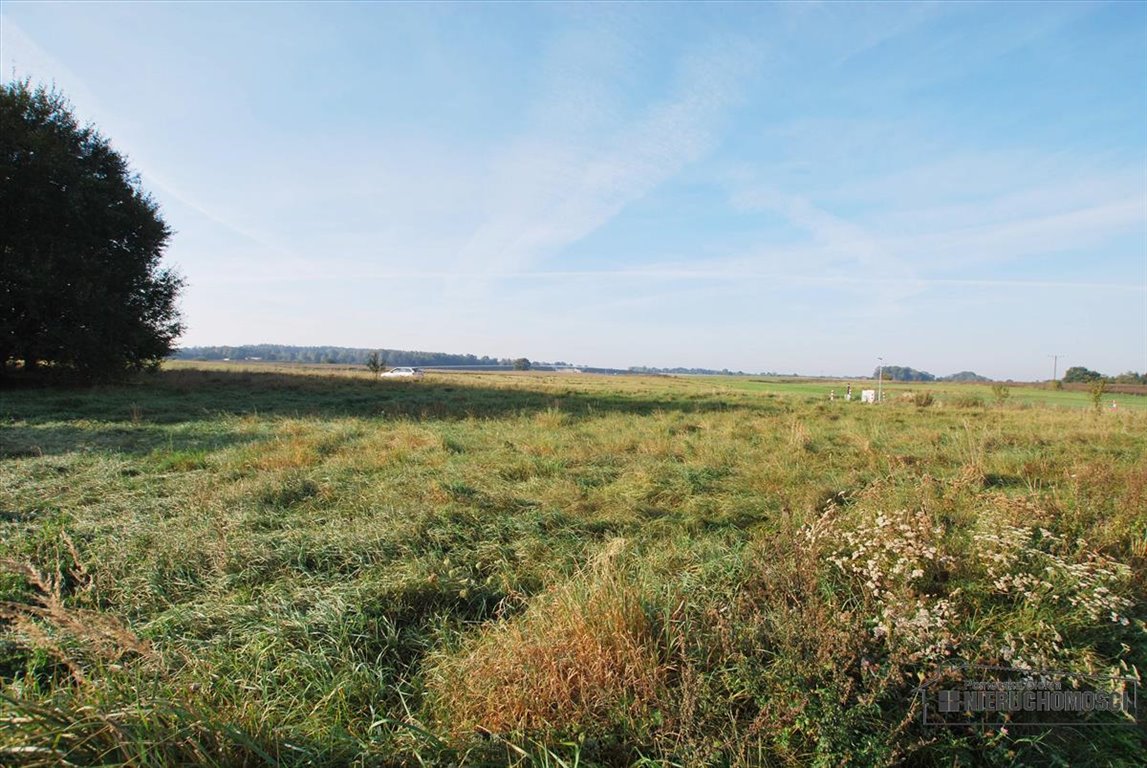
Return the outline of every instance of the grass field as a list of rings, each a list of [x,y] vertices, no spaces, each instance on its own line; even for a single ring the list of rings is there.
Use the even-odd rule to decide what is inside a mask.
[[[1137,677],[1147,659],[1147,397],[1108,394],[1097,412],[1087,394],[1013,386],[1002,404],[982,385],[887,385],[888,402],[875,407],[843,402],[844,382],[707,377],[611,377],[568,374],[431,374],[422,382],[382,381],[351,371],[181,363],[133,384],[84,389],[3,391],[0,430],[0,764],[287,765],[1142,765],[1145,729],[1121,723],[1037,730],[924,727],[915,689],[945,661]]]

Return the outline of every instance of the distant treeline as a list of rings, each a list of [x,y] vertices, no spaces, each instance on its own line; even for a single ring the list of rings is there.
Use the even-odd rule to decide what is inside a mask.
[[[215,361],[224,360],[241,360],[322,364],[365,365],[369,356],[377,351],[387,366],[471,366],[478,367],[501,366],[512,367],[514,360],[509,358],[501,359],[470,354],[456,354],[405,350],[353,348],[325,346],[313,347],[266,344],[253,345],[186,347],[178,349],[173,355],[173,359]]]
[[[351,348],[327,346],[302,346],[267,344],[232,346],[200,346],[180,348],[172,355],[173,359],[212,361],[255,361],[321,364],[366,365],[369,356],[378,352],[385,366],[505,368],[520,368],[524,358],[497,358],[475,355],[388,349]],[[572,364],[564,361],[544,362],[526,360],[526,367],[534,370],[577,369],[589,373],[611,373],[748,375],[738,371],[691,368],[669,368],[633,367],[627,370]]]
[[[1106,376],[1100,373],[1082,366],[1074,366],[1067,369],[1062,378],[1063,383],[1086,383],[1104,381],[1109,383],[1120,384],[1143,385],[1147,384],[1147,374],[1140,374],[1131,370],[1114,376]]]
[[[930,373],[903,366],[884,366],[873,371],[873,378],[877,378],[882,375],[884,380],[918,382],[944,381],[949,382],[986,382],[991,380],[987,377],[981,376],[971,371],[963,371],[943,377],[937,377]]]
[[[951,382],[986,382],[992,380],[970,371],[964,371],[943,377],[937,377],[929,373],[902,366],[884,366],[882,370],[884,380],[914,382],[946,381]],[[1110,384],[1147,385],[1147,374],[1142,374],[1132,371],[1128,371],[1115,376],[1107,376],[1081,366],[1069,367],[1062,377],[1062,382],[1066,384],[1074,384],[1104,381]],[[873,378],[877,377],[881,371],[879,367],[873,371]]]

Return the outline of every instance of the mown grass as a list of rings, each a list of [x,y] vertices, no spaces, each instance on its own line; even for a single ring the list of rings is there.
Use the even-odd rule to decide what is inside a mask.
[[[0,623],[0,755],[29,764],[235,765],[578,764],[773,765],[1027,763],[1138,764],[1144,731],[1115,726],[1018,733],[923,729],[913,692],[925,672],[944,660],[1136,675],[1143,666],[1147,543],[1147,413],[1133,405],[1095,413],[1085,393],[1064,393],[1073,408],[1025,403],[1015,395],[996,407],[986,387],[978,405],[962,387],[935,387],[930,407],[897,396],[878,408],[824,398],[830,385],[771,384],[740,379],[496,374],[432,375],[422,382],[382,382],[363,374],[180,366],[132,385],[63,391],[9,390],[0,409]]]

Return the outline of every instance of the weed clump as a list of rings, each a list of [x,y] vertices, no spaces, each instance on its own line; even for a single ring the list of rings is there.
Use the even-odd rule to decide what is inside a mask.
[[[861,514],[851,520],[830,510],[805,531],[811,547],[829,545],[827,561],[866,613],[865,626],[896,664],[939,662],[953,656],[973,664],[1005,664],[1021,670],[1062,669],[1090,672],[1095,661],[1090,639],[1105,621],[1128,628],[1133,605],[1130,567],[1041,526],[1014,521],[1006,509],[985,508],[970,527],[937,525],[927,513],[904,510],[892,513]]]
[[[636,587],[627,579],[623,561],[625,541],[615,538],[588,568],[568,583],[536,598],[523,615],[487,628],[455,652],[439,655],[431,662],[429,678],[432,706],[443,726],[456,733],[497,733],[562,730],[628,721],[647,712],[655,702],[665,678],[650,625]]]

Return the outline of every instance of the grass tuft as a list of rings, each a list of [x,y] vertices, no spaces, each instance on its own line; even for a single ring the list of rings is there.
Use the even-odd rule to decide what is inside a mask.
[[[653,707],[667,673],[659,659],[651,625],[645,613],[639,593],[623,567],[625,540],[614,539],[596,556],[591,566],[563,585],[535,598],[525,614],[490,626],[454,652],[431,658],[428,679],[431,702],[439,722],[452,733],[501,733],[595,729],[638,719]]]

